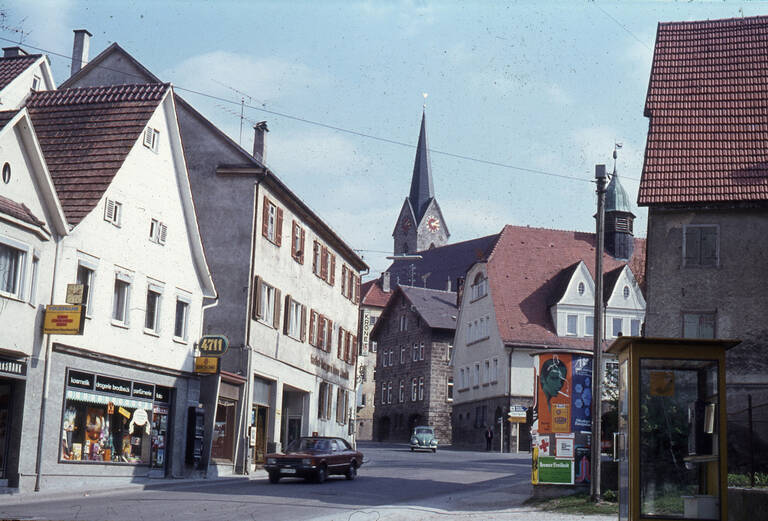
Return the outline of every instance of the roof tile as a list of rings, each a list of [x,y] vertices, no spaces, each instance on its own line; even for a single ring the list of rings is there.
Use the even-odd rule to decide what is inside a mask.
[[[42,56],[39,54],[30,55],[2,58],[0,58],[0,89],[4,88],[19,75],[23,72]]]

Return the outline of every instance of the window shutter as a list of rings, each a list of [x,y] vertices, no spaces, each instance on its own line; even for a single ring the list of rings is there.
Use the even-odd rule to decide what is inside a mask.
[[[301,317],[300,334],[300,338],[301,342],[306,342],[306,323],[307,319],[306,312],[307,311],[306,306],[302,305],[301,308]]]
[[[110,199],[106,199],[105,204],[105,214],[104,219],[110,222],[114,222],[115,209],[115,205],[114,201]]]
[[[359,304],[360,298],[360,277],[356,275],[354,276],[355,286],[355,290],[354,302],[355,304]]]
[[[312,262],[313,268],[313,273],[318,274],[318,269],[317,262],[318,256],[319,244],[316,240],[313,244],[313,257]]]
[[[262,235],[268,239],[268,231],[269,209],[269,201],[266,195],[263,198],[262,221]]]
[[[261,296],[260,285],[260,279],[258,276],[254,276],[252,290],[252,319],[257,320],[260,315],[260,300]]]
[[[281,246],[282,237],[283,209],[278,207],[277,211],[275,231],[275,242],[277,246]]]
[[[354,365],[356,363],[358,351],[357,342],[357,337],[353,335],[351,341],[352,347],[351,352],[352,350],[352,362],[350,362]]]
[[[700,265],[700,253],[701,249],[700,240],[700,229],[692,227],[685,230],[685,248],[684,257],[685,265]]]
[[[299,263],[302,264],[304,263],[305,243],[305,231],[302,227],[300,230],[300,248]]]
[[[297,226],[298,226],[295,220],[293,222],[291,240],[291,253],[292,257],[296,258],[297,256],[297,251],[296,247],[297,243]]]
[[[321,252],[321,277],[325,280],[327,280],[328,268],[328,252],[327,248],[323,246]]]
[[[283,333],[288,336],[289,330],[290,313],[291,305],[290,307],[291,299],[290,295],[286,295],[285,299],[284,308],[284,316]]]
[[[712,227],[700,228],[701,232],[701,251],[702,259],[701,264],[704,266],[717,266],[717,228],[713,226]]]
[[[316,346],[317,342],[317,338],[315,326],[316,324],[316,313],[313,309],[310,314],[309,335],[309,341],[310,345]]]
[[[342,359],[343,340],[344,336],[344,332],[343,328],[339,327],[338,334],[337,356],[337,358]]]
[[[273,327],[276,329],[279,329],[280,323],[281,298],[281,293],[279,289],[275,288],[274,290],[275,294],[274,299]]]
[[[342,268],[341,289],[341,291],[342,295],[346,296],[346,287],[347,269],[346,265],[343,265]]]
[[[327,318],[326,341],[326,352],[332,352],[333,328],[333,324],[332,320],[328,319]]]
[[[159,243],[164,245],[166,243],[167,233],[167,227],[164,223],[159,223],[159,232],[158,239]]]
[[[318,313],[317,318],[316,346],[316,347],[324,349],[325,336],[325,317]]]
[[[335,276],[336,258],[335,254],[331,254],[330,275],[330,283],[332,287],[335,283]]]
[[[153,131],[154,130],[149,127],[147,127],[144,132],[144,139],[143,143],[146,147],[151,148],[153,148]]]

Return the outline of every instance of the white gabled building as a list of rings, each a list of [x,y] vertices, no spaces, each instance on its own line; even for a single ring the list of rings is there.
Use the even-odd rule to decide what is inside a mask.
[[[38,485],[43,488],[72,487],[73,476],[97,486],[129,482],[141,476],[187,476],[195,470],[188,462],[187,424],[189,407],[200,402],[200,381],[193,371],[194,343],[200,333],[204,301],[217,295],[204,257],[180,138],[172,88],[164,84],[57,90],[33,93],[25,103],[70,229],[59,247],[51,303],[65,304],[68,284],[82,284],[85,315],[82,336],[50,335],[46,380],[39,382],[46,396],[43,402],[44,429]]]

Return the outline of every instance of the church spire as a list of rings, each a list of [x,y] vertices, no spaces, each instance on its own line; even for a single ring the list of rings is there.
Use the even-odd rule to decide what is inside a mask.
[[[420,132],[417,148],[409,197],[417,222],[420,222],[424,215],[430,202],[434,197],[434,190],[431,172],[431,164],[429,153],[426,130],[426,109],[424,109],[422,117]]]

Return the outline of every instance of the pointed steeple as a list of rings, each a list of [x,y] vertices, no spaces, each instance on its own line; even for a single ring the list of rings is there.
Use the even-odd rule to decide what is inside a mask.
[[[605,194],[605,250],[616,259],[628,259],[632,257],[634,247],[633,224],[635,216],[632,210],[632,203],[627,193],[620,183],[616,167],[617,159],[617,150],[615,149],[613,154],[614,160],[614,166],[613,173]],[[618,143],[615,148],[621,148]]]
[[[416,217],[417,222],[420,222],[426,211],[429,203],[434,197],[434,190],[431,172],[431,165],[427,140],[426,127],[426,112],[424,109],[422,117],[420,132],[414,166],[409,198]]]

